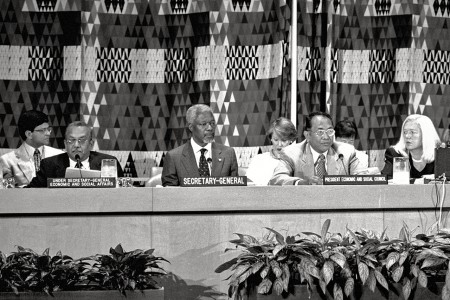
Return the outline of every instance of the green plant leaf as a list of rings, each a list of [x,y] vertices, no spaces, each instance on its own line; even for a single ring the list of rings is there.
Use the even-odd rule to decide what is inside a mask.
[[[386,269],[388,270],[399,260],[400,256],[401,255],[397,252],[391,252],[386,259]]]
[[[361,244],[358,238],[354,232],[348,228],[348,225],[346,228],[348,233],[351,235],[357,247],[357,249],[360,249],[361,248]]]
[[[450,292],[450,267],[448,267],[447,270],[445,278],[445,285],[447,288],[448,292]]]
[[[400,257],[398,261],[399,265],[403,265],[404,261],[405,262],[409,255],[409,252],[408,251],[404,251],[400,253]]]
[[[269,263],[276,277],[277,278],[278,278],[283,274],[282,270],[279,265],[278,262],[277,262],[273,260],[272,259]]]
[[[258,261],[254,264],[253,265],[251,269],[252,274],[254,274],[258,272],[264,265],[264,262],[262,261]]]
[[[323,280],[319,280],[319,285],[323,293],[325,294],[327,293],[326,284]]]
[[[399,282],[399,281],[402,277],[404,268],[403,266],[399,266],[394,269],[393,268],[392,274],[392,278],[395,282]]]
[[[425,273],[421,269],[419,272],[418,281],[421,286],[425,288],[427,287],[428,279]]]
[[[277,244],[279,245],[276,245],[272,252],[275,257],[279,252],[285,248],[285,245]]]
[[[330,256],[330,259],[340,266],[340,267],[344,269],[347,262],[345,255],[339,252],[335,252],[334,254]]]
[[[409,298],[411,291],[411,284],[410,280],[406,278],[404,284],[402,288],[403,295],[405,300],[407,300]]]
[[[251,269],[251,265],[249,263],[245,263],[247,264],[240,265],[235,269],[233,275],[230,279],[230,281],[235,281],[235,280],[239,281],[239,277],[250,269]]]
[[[384,287],[387,290],[389,290],[388,284],[386,279],[385,278],[382,274],[382,273],[377,270],[374,270],[374,272],[376,279],[380,285]]]
[[[441,295],[442,299],[443,300],[450,300],[450,291],[447,286],[448,285],[444,285],[442,289]]]
[[[238,260],[238,257],[236,257],[224,263],[217,268],[216,267],[215,273],[220,273],[231,268]]]
[[[420,261],[427,258],[437,258],[448,259],[448,258],[444,252],[441,249],[437,248],[433,248],[431,249],[425,249],[423,250],[417,255],[416,262]]]
[[[369,276],[369,270],[368,266],[364,263],[363,262],[359,262],[358,265],[358,272],[360,277],[363,284],[365,284],[365,283]]]
[[[272,286],[272,281],[267,278],[264,278],[261,283],[258,285],[257,289],[257,293],[261,294],[265,294],[269,293],[270,290]]]
[[[275,291],[277,295],[281,295],[283,291],[283,282],[281,278],[277,278],[273,284],[273,288]]]
[[[376,282],[377,282],[376,278],[374,274],[374,271],[370,271],[367,280],[367,285],[369,289],[373,292],[375,291],[376,286]]]
[[[345,286],[344,291],[346,296],[349,297],[349,295],[353,292],[354,288],[354,279],[350,277],[349,279],[348,277],[345,283]]]
[[[326,219],[322,226],[321,233],[322,243],[326,243],[327,238],[327,234],[330,226],[331,221],[330,219]]]
[[[323,266],[321,272],[321,274],[326,284],[328,285],[332,278],[333,277],[334,269],[333,263],[330,261],[326,261]]]
[[[312,261],[308,258],[303,258],[300,264],[305,272],[306,273],[319,279],[320,279],[320,273],[318,269]]]
[[[260,275],[262,279],[265,279],[270,269],[270,266],[266,266],[260,273]]]
[[[445,262],[447,260],[440,258],[426,258],[423,262],[422,266],[421,264],[421,269],[437,266]]]
[[[289,284],[290,278],[290,273],[288,264],[284,264],[282,265],[283,273],[283,277],[282,275],[283,281],[283,287],[285,291],[288,291]]]
[[[343,300],[343,295],[342,288],[336,283],[335,283],[333,288],[333,292],[334,298],[336,300]]]
[[[418,277],[419,276],[419,272],[420,270],[418,266],[414,264],[410,266],[411,272],[415,277]]]
[[[276,239],[279,244],[284,245],[286,244],[283,235],[276,231],[270,228],[266,227],[265,228],[275,234]]]

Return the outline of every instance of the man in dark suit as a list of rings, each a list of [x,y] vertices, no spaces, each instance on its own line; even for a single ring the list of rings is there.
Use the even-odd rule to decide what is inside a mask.
[[[165,157],[162,175],[162,186],[179,186],[182,177],[217,176],[238,176],[238,167],[236,155],[233,148],[213,142],[214,138],[216,125],[212,111],[210,107],[202,104],[197,104],[188,109],[186,116],[188,127],[192,134],[191,139],[179,147],[168,152]]]
[[[94,144],[91,128],[81,121],[70,123],[67,128],[64,141],[66,152],[61,154],[44,159],[41,162],[40,169],[27,187],[47,187],[47,178],[64,178],[67,167],[95,170],[101,170],[102,159],[115,159],[117,162],[117,169],[118,177],[123,177],[123,171],[117,159],[113,156],[96,152],[91,150]]]
[[[271,185],[294,185],[323,184],[323,175],[352,175],[361,174],[366,171],[356,156],[355,148],[351,145],[345,143],[333,141],[335,133],[331,116],[327,113],[323,112],[313,112],[307,117],[304,134],[307,139],[299,144],[293,144],[284,148],[281,154],[279,162],[269,183]]]

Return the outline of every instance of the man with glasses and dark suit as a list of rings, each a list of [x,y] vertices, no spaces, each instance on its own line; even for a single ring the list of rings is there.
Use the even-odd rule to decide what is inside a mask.
[[[360,163],[356,155],[355,148],[351,145],[333,140],[335,133],[332,118],[328,113],[322,112],[312,112],[306,119],[306,121],[304,133],[306,140],[298,144],[293,144],[284,148],[280,156],[280,161],[270,181],[270,185],[290,185],[323,184],[323,175],[355,175],[364,172],[365,168]]]
[[[170,151],[165,156],[162,174],[162,186],[179,186],[182,177],[219,176],[238,176],[238,167],[236,155],[233,148],[220,144],[214,142],[216,125],[212,111],[209,106],[201,104],[197,104],[192,106],[187,110],[186,119],[188,127],[192,135],[191,139],[181,146]]]
[[[49,146],[50,142],[49,138],[52,132],[52,127],[50,127],[48,117],[45,113],[34,110],[24,112],[19,118],[18,123],[18,129],[22,142],[21,146],[12,152],[7,153],[0,157],[0,164],[4,179],[14,178],[16,187],[23,187],[30,183],[32,179],[36,174],[40,167],[41,160],[59,154],[63,153],[63,151]]]
[[[123,171],[117,159],[113,156],[97,152],[91,150],[94,144],[91,128],[80,120],[69,124],[66,130],[64,143],[65,145],[66,153],[58,155],[42,160],[40,169],[27,187],[47,187],[47,178],[64,178],[67,167],[91,170],[101,170],[101,164],[103,159],[115,159],[117,162],[117,177],[123,177]]]

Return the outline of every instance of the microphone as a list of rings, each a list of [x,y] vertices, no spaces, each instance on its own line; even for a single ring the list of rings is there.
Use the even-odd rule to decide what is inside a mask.
[[[349,174],[347,172],[344,162],[344,156],[343,154],[339,154],[339,156],[338,156],[340,161],[341,161],[342,164],[345,172],[345,176],[346,175],[348,176]]]
[[[212,176],[212,158],[208,157],[210,158],[207,158],[207,162],[210,168],[210,172]]]
[[[76,162],[77,160],[76,166],[77,168],[81,168],[80,156],[77,154],[75,156]]]
[[[80,178],[82,178],[81,165],[80,157],[77,153],[75,156],[75,158],[77,162],[76,164],[76,168],[79,168],[80,176]]]

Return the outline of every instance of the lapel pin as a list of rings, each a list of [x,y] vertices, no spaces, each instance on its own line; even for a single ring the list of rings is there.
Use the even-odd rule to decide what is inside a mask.
[[[223,159],[219,158],[218,161],[221,162],[222,160]]]

